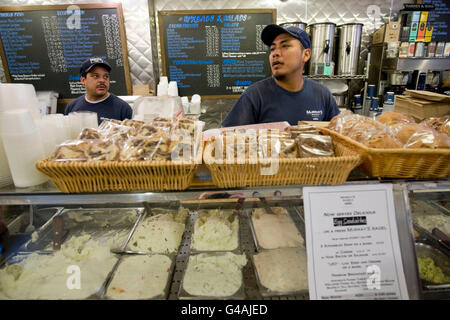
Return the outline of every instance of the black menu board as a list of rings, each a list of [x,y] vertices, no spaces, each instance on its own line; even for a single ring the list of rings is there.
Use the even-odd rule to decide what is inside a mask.
[[[276,22],[276,9],[242,9],[235,10],[163,11],[158,12],[163,74],[169,77],[169,81],[177,81],[179,96],[191,96],[195,94],[212,98],[236,98],[251,84],[267,77],[271,74],[268,58],[268,48],[260,39],[261,32],[266,25]]]
[[[61,99],[68,99],[77,97],[86,91],[80,81],[80,76],[79,72],[81,64],[85,59],[92,57],[100,57],[107,60],[112,67],[110,91],[117,95],[131,95],[131,90],[125,33],[123,23],[123,16],[121,4],[89,4],[85,5],[29,6],[20,6],[0,7],[0,52],[6,76],[8,82],[33,84],[36,91],[53,91],[58,92]]]
[[[446,42],[450,41],[450,38],[448,30],[450,26],[450,0],[423,0],[423,4],[430,4],[434,6],[433,10],[429,11],[428,15],[427,24],[433,27],[432,37],[432,41],[439,42]]]

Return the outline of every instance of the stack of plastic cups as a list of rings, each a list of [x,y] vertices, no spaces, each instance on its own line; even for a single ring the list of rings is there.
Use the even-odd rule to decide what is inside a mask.
[[[168,88],[169,86],[168,79],[166,76],[162,76],[161,78],[160,76],[160,81],[158,85],[157,86],[157,96],[167,96],[168,94]]]
[[[193,114],[200,114],[201,110],[201,96],[197,94],[194,94],[191,99],[190,108],[190,112]]]
[[[85,128],[90,128],[94,129],[98,128],[98,117],[97,113],[88,111],[84,111],[80,112],[76,112],[81,119],[81,125],[82,129]]]
[[[25,109],[29,111],[32,117],[32,119],[37,120],[41,118],[39,110],[39,103],[34,86],[30,84],[14,83],[9,83],[5,84],[3,82],[0,86],[0,112],[12,110]]]
[[[48,178],[36,169],[35,165],[37,161],[42,160],[45,156],[44,147],[40,138],[39,131],[31,115],[30,111],[22,109],[0,113],[0,122],[2,139],[14,183],[16,187],[29,187],[41,184],[47,182]]]
[[[55,149],[57,144],[56,140],[57,138],[57,133],[49,118],[45,117],[41,119],[36,121],[37,126],[40,134],[44,149],[45,157],[47,157],[51,155]]]
[[[171,96],[175,97],[178,96],[178,91],[177,82],[175,81],[170,81],[169,85],[168,86],[168,95]]]
[[[80,133],[83,128],[82,117],[79,113],[75,112],[73,112],[68,115],[70,126],[70,139],[77,139]]]
[[[183,96],[182,98],[181,96],[181,100],[184,114],[188,114],[190,113],[189,108],[189,100],[187,96]]]
[[[49,114],[44,117],[47,121],[50,127],[51,126],[54,133],[55,138],[55,142],[57,145],[65,141],[70,139],[70,134],[69,136],[70,129],[66,124],[68,117],[61,114]]]
[[[34,126],[41,117],[39,110],[39,104],[34,86],[30,84],[14,83],[0,83],[0,116],[5,112],[20,110],[28,111],[31,116]],[[8,159],[5,147],[2,138],[2,134],[0,129],[0,186],[4,186],[13,183],[13,178],[11,169],[8,163]],[[38,139],[40,136],[38,133],[37,135]]]

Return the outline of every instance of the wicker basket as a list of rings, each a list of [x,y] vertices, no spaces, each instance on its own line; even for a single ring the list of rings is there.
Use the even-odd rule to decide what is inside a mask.
[[[255,163],[249,163],[248,159],[246,163],[238,164],[217,164],[211,153],[213,148],[209,146],[212,142],[208,142],[204,150],[203,158],[204,162],[211,172],[213,183],[217,186],[223,188],[255,186],[272,185],[284,185],[293,184],[316,185],[329,184],[334,185],[341,184],[346,181],[351,171],[361,163],[361,157],[357,154],[342,156],[318,158],[310,158],[278,159],[278,169],[275,174],[262,174],[262,170],[267,170],[271,166],[277,166],[273,161],[262,160]]]
[[[118,191],[127,191],[144,190],[155,191],[182,190],[187,189],[193,179],[194,174],[201,161],[202,152],[199,151],[196,162],[190,162],[180,163],[169,161],[120,161],[62,162],[52,161],[47,158],[36,163],[36,168],[51,178],[51,179],[60,191],[68,193],[91,192]]]
[[[361,155],[363,160],[360,169],[372,177],[401,178],[413,178],[417,179],[424,178],[446,178],[450,177],[450,150],[446,149],[382,149],[370,148],[349,138],[327,128],[319,128],[322,132],[331,136],[334,140],[338,142],[339,154],[345,155],[357,153]]]

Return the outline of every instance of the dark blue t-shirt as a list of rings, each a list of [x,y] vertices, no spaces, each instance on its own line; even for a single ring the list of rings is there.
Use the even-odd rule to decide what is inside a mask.
[[[286,121],[293,125],[297,125],[297,121],[330,121],[335,115],[339,114],[339,109],[334,98],[331,93],[326,87],[315,81],[305,78],[303,88],[297,92],[291,92],[284,89],[277,85],[272,76],[253,84],[246,89],[222,123],[223,127],[261,123]]]
[[[132,119],[132,110],[128,103],[114,95],[115,94],[110,93],[109,97],[101,102],[95,103],[91,103],[86,100],[84,95],[77,98],[70,102],[65,109],[64,114],[67,115],[72,112],[85,111],[91,111],[97,113],[98,121],[99,125],[102,120],[100,118],[106,118],[119,120]]]

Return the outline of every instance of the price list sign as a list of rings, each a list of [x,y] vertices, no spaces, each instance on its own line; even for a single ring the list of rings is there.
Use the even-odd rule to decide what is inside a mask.
[[[381,185],[369,185],[326,187],[307,187],[303,189],[305,216],[305,222],[308,264],[308,278],[310,295],[311,299],[327,300],[350,299],[409,299],[403,267],[397,227],[393,196],[392,183]]]
[[[4,68],[8,82],[17,83],[29,83],[34,85],[36,91],[54,91],[59,93],[59,97],[65,99],[74,98],[86,92],[80,81],[79,69],[83,61],[91,57],[101,57],[107,60],[111,65],[111,92],[120,95],[131,94],[131,84],[129,73],[125,35],[123,26],[122,9],[120,4],[105,5],[33,6],[11,7],[0,7],[0,50]]]
[[[263,28],[268,24],[275,23],[276,15],[275,9],[247,9],[245,10],[213,10],[191,11],[162,11],[158,12],[162,55],[163,71],[164,75],[168,76],[170,81],[177,81],[180,96],[190,96],[197,93],[203,96],[236,98],[251,84],[267,77],[271,74],[268,58],[268,48],[262,42],[260,37]]]

